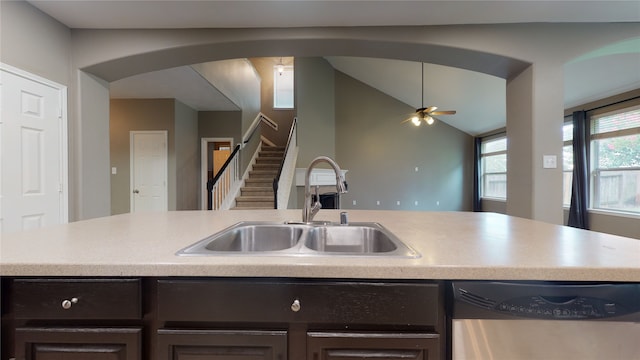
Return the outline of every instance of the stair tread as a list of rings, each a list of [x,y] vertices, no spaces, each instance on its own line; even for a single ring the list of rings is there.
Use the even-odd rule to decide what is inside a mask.
[[[236,199],[236,201],[268,201],[273,200],[273,197],[267,196],[238,196]]]
[[[245,180],[245,184],[240,190],[240,195],[236,197],[236,206],[231,210],[269,209],[273,209],[274,192],[273,189],[273,180],[277,174],[284,155],[284,147],[263,146],[256,159],[256,161],[249,173],[249,177]]]
[[[259,207],[255,206],[248,207],[241,206],[237,207],[231,208],[231,210],[256,210],[269,209],[273,209],[273,206],[268,207],[266,206]]]

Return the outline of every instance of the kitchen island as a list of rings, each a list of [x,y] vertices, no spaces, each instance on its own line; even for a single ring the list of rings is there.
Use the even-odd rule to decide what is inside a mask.
[[[378,222],[419,253],[419,258],[394,258],[342,256],[328,257],[300,256],[237,256],[181,257],[174,255],[178,250],[241,221],[300,221],[300,210],[247,210],[243,211],[191,211],[119,215],[66,224],[23,233],[3,235],[0,245],[0,276],[206,276],[384,279],[474,279],[585,281],[640,281],[640,240],[593,232],[492,213],[383,211],[352,210],[348,212],[349,222]],[[339,210],[321,210],[315,220],[339,221]]]
[[[349,210],[349,222],[378,222],[418,253],[420,257],[284,255],[236,254],[209,256],[176,256],[176,251],[242,221],[300,221],[300,210],[249,210],[245,211],[193,211],[118,215],[3,236],[0,246],[0,273],[2,280],[2,358],[45,359],[72,353],[85,359],[179,359],[214,358],[232,353],[240,359],[375,359],[383,355],[390,359],[447,359],[450,353],[449,282],[453,280],[543,280],[553,282],[640,282],[640,240],[580,230],[492,213],[379,211]],[[321,210],[315,220],[338,222],[341,214],[338,210]]]

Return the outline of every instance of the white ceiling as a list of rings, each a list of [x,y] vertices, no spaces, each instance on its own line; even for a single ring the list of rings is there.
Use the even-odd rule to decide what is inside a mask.
[[[218,1],[206,0],[188,1],[148,0],[126,1],[82,0],[27,0],[32,4],[70,28],[99,28],[103,29],[136,28],[238,28],[273,27],[362,26],[427,25],[544,22],[640,22],[640,1],[598,1],[594,0],[544,1],[511,0],[493,1],[476,0],[416,1],[387,0],[323,1]],[[435,105],[444,110],[454,109],[459,113],[440,119],[470,134],[474,135],[505,126],[505,80],[488,75],[428,63],[425,68],[424,106]],[[238,107],[188,66],[134,76],[111,83],[111,96],[115,98],[175,98],[197,110],[234,110]],[[616,54],[616,69],[610,69],[600,77],[592,76],[594,67],[610,65],[610,59],[599,57],[572,64],[567,68],[565,82],[565,103],[567,107],[578,105],[582,101],[640,87],[640,47],[636,41],[636,54]],[[413,107],[420,107],[420,63],[391,60],[341,57],[327,57],[328,61],[338,70],[384,92]],[[477,111],[484,108],[503,110]]]
[[[167,98],[175,98],[197,111],[215,110],[220,111],[235,111],[241,109],[190,66],[183,66],[174,68],[146,73],[133,76],[110,83],[110,97],[119,99],[134,98],[158,99]]]
[[[476,0],[465,1],[459,0],[420,0],[416,1],[388,0],[363,0],[341,1],[333,0],[273,1],[269,0],[247,1],[187,0],[139,0],[135,1],[93,0],[28,0],[32,4],[71,28],[249,28],[274,27],[359,26],[430,25],[547,22],[619,22],[638,21],[640,17],[638,0],[615,1],[611,0],[500,0],[496,1]]]

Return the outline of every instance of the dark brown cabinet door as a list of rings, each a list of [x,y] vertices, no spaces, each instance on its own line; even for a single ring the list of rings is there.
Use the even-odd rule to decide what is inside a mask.
[[[158,333],[158,360],[287,360],[287,331],[245,331],[207,330],[183,330],[161,329]]]
[[[365,359],[386,360],[431,360],[439,358],[439,335],[426,333],[351,333],[309,332],[307,341],[307,360],[361,360]]]
[[[136,360],[141,359],[141,328],[17,328],[16,333],[16,358],[22,360]]]

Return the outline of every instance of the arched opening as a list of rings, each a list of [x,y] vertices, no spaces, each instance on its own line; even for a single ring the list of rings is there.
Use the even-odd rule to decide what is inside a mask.
[[[375,123],[379,126],[393,124],[391,128],[370,136],[373,140],[367,143],[358,143],[358,149],[348,148],[347,143],[354,144],[345,133],[351,133],[352,124],[348,121],[359,117],[351,115],[351,103],[368,100],[354,98],[347,101],[332,101],[329,107],[338,106],[337,114],[326,114],[321,121],[331,120],[319,129],[333,139],[325,139],[333,144],[327,153],[332,156],[342,157],[347,166],[357,168],[366,163],[366,167],[351,173],[356,181],[344,205],[359,208],[468,210],[470,188],[464,186],[464,177],[468,175],[471,160],[468,156],[468,136],[452,129],[445,130],[455,134],[453,142],[425,141],[399,124],[406,114],[415,109],[417,105],[399,111],[395,114],[385,111],[393,107],[402,108],[403,104],[385,97],[384,101],[391,102],[383,109],[372,109],[382,102],[378,100],[367,106],[360,106],[362,116],[366,116],[370,119],[385,119]],[[274,51],[282,51],[286,54],[306,58],[324,59],[329,54],[409,60],[418,65],[418,61],[447,65],[463,69],[467,72],[479,72],[504,79],[517,73],[528,65],[524,62],[497,55],[439,45],[417,44],[379,41],[335,40],[308,40],[302,41],[246,41],[234,43],[212,44],[173,48],[132,55],[90,66],[84,69],[106,79],[116,80],[136,72],[147,71],[165,67],[215,60],[222,60],[234,56],[252,57],[256,56],[277,55]],[[401,186],[406,192],[386,195],[376,199],[368,194],[382,192],[383,184],[374,184],[364,181],[360,187],[356,178],[371,178],[368,173],[380,168],[374,164],[387,163],[387,172],[395,172],[396,158],[411,157],[405,160],[413,163],[417,177],[409,186]],[[376,160],[355,161],[369,156],[371,148],[386,149]],[[334,94],[335,88],[324,88],[322,92],[311,90],[304,93],[318,98],[321,92]],[[457,163],[453,169],[449,169],[439,157],[448,157]],[[495,113],[504,120],[504,84],[500,95],[503,99],[502,109],[495,109]],[[352,78],[340,76],[337,81],[344,86],[352,86]],[[322,69],[323,65],[308,61],[305,69]],[[444,126],[427,135],[437,139],[437,131],[444,131]],[[375,128],[373,121],[363,126],[370,130]],[[305,133],[305,120],[301,120],[300,131]],[[313,137],[317,139],[318,132],[307,127],[306,131],[313,132]],[[438,168],[429,171],[430,164],[436,163]],[[311,155],[303,157],[301,168]],[[448,149],[448,143],[454,144],[455,150]],[[340,92],[350,97],[352,92]],[[416,88],[414,92],[419,95],[420,89]],[[418,81],[415,85],[426,86]],[[437,197],[430,193],[441,193]],[[430,152],[429,158],[423,155]],[[470,110],[466,116],[472,116]],[[430,189],[424,183],[430,183]],[[418,72],[413,77],[420,77]]]

